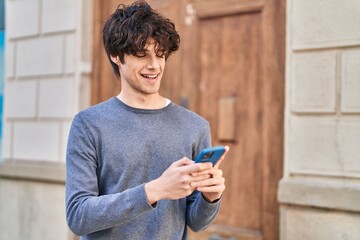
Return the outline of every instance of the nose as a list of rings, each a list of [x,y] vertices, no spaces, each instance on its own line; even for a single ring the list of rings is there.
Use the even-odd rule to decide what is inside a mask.
[[[160,59],[154,54],[149,60],[149,62],[147,66],[148,69],[159,69],[160,67],[160,62],[159,64]]]

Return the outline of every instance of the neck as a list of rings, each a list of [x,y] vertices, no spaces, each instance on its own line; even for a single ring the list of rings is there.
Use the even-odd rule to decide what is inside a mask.
[[[124,93],[125,92],[120,92],[120,94],[116,97],[120,100],[127,105],[135,108],[146,109],[160,109],[164,107],[165,107],[166,99],[159,94],[151,94],[144,96],[130,96]]]

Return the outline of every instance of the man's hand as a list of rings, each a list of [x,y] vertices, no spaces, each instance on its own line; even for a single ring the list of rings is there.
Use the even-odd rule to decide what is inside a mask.
[[[170,167],[157,179],[145,184],[145,189],[147,196],[149,204],[152,204],[162,199],[178,199],[183,198],[190,195],[196,188],[191,183],[198,181],[203,181],[210,176],[206,174],[202,174],[195,176],[191,174],[198,172],[209,170],[213,167],[211,163],[206,163],[194,164],[194,161],[187,158],[183,158],[170,165]]]
[[[194,177],[201,179],[201,176],[203,176],[203,179],[191,183],[191,187],[195,188],[202,193],[204,197],[207,201],[212,202],[220,198],[222,195],[225,189],[225,179],[223,176],[223,172],[219,167],[221,163],[224,159],[229,149],[228,145],[227,147],[226,145],[224,154],[221,157],[214,167],[209,168],[211,169],[206,169],[190,174]]]

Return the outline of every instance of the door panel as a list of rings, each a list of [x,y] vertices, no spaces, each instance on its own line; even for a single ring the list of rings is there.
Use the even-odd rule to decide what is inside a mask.
[[[192,234],[190,239],[279,239],[279,210],[276,198],[277,183],[282,175],[283,110],[284,72],[284,17],[285,1],[278,0],[264,1],[242,1],[190,0],[185,2],[185,18],[183,42],[183,72],[190,68],[194,71],[189,81],[184,81],[183,92],[188,93],[190,108],[206,118],[211,124],[213,145],[229,145],[231,149],[222,166],[226,180],[227,187],[222,200],[222,208],[214,223],[205,232]],[[229,134],[227,128],[232,129],[233,134]],[[219,117],[220,113],[229,115]]]
[[[230,207],[220,213],[216,222],[225,225],[253,229],[260,229],[261,179],[262,157],[262,127],[261,116],[262,112],[261,57],[260,52],[261,42],[253,39],[261,39],[261,15],[256,13],[218,17],[200,20],[200,62],[201,66],[200,95],[200,104],[199,113],[209,121],[211,126],[213,145],[230,145],[231,151],[223,165],[225,176],[229,179],[223,201],[224,205]],[[217,133],[219,120],[218,115],[221,101],[227,98],[234,98],[235,113],[232,117],[236,127],[234,140],[230,142],[220,140]],[[239,196],[238,193],[246,193]],[[240,217],[246,215],[246,218]]]
[[[190,233],[189,238],[194,240],[213,239],[279,240],[279,207],[276,200],[277,184],[282,175],[283,143],[284,80],[285,32],[285,0],[148,0],[149,4],[167,17],[174,21],[181,36],[180,50],[168,59],[162,84],[161,91],[164,96],[200,114],[210,122],[213,145],[229,145],[231,149],[222,165],[227,187],[222,200],[222,207],[214,223],[202,233]],[[106,56],[102,52],[102,43],[96,41],[100,28],[99,21],[95,21],[94,44],[94,52],[93,103],[103,100],[116,93],[120,87],[119,82],[111,83],[114,78]],[[106,1],[95,0],[95,14],[102,23],[120,2],[116,0]],[[132,1],[120,1],[127,4]]]
[[[209,121],[212,129],[212,140],[214,145],[229,145],[231,150],[222,166],[226,180],[227,189],[223,197],[222,208],[212,228],[216,227],[214,233],[227,237],[237,237],[237,239],[262,239],[261,228],[261,205],[263,157],[262,152],[262,137],[263,133],[262,120],[263,105],[261,68],[262,64],[261,53],[262,42],[261,29],[261,12],[256,12],[233,14],[199,19],[199,39],[200,71],[199,94],[199,113]],[[230,102],[233,108],[231,116],[221,116],[226,117],[231,117],[234,124],[234,137],[227,139],[218,138],[220,119],[219,114],[224,106],[224,101]],[[192,239],[198,239],[195,234]]]

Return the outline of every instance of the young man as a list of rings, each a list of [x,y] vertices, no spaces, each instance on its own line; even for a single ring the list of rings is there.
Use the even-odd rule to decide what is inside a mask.
[[[223,174],[218,167],[225,154],[215,167],[208,163],[196,164],[192,161],[202,149],[210,146],[209,123],[199,116],[173,103],[159,94],[160,85],[167,57],[179,48],[179,36],[175,29],[174,24],[157,13],[145,2],[137,2],[129,6],[120,5],[113,15],[105,23],[103,34],[104,45],[115,73],[120,78],[122,89],[118,96],[82,111],[76,115],[73,121],[68,141],[67,156],[66,199],[66,212],[68,225],[72,231],[83,239],[187,239],[187,226],[197,232],[207,227],[214,219],[219,209],[221,196],[225,188]]]

